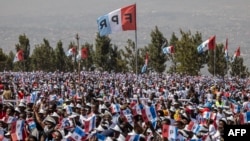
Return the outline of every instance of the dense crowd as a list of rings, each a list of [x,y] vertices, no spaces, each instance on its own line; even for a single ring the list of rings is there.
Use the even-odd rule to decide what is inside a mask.
[[[247,124],[250,122],[250,91],[248,79],[232,78],[223,78],[203,76],[192,76],[172,74],[160,74],[154,73],[137,75],[130,73],[113,73],[93,71],[89,72],[83,71],[79,73],[49,72],[51,73],[39,72],[0,72],[0,92],[1,96],[0,107],[0,140],[25,141],[113,141],[158,141],[163,140],[170,141],[194,141],[198,140],[213,141],[218,141],[223,140],[224,128],[226,125]]]

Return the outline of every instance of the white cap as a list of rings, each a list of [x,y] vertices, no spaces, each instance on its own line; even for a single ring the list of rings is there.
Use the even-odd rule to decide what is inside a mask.
[[[50,116],[47,116],[44,120],[45,123],[47,121],[52,123],[55,124],[56,124],[56,122],[54,118]]]
[[[117,125],[116,125],[112,128],[111,129],[113,130],[121,133],[122,132],[121,128]]]
[[[119,134],[119,136],[117,140],[118,141],[125,141],[126,138],[121,134]]]
[[[46,112],[42,109],[40,109],[38,113],[44,114]]]
[[[26,105],[25,104],[21,102],[22,103],[19,103],[18,107],[26,107]]]
[[[50,116],[55,117],[59,118],[60,117],[56,112],[52,112],[54,113]]]
[[[82,109],[82,106],[78,103],[76,106],[76,108],[78,108]]]

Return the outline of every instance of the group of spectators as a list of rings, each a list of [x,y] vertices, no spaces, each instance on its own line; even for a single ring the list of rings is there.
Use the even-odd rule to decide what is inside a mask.
[[[192,76],[173,74],[161,74],[153,73],[147,74],[117,73],[113,73],[93,71],[83,71],[79,73],[49,72],[0,72],[0,140],[3,141],[66,141],[164,141],[219,141],[224,140],[224,127],[227,125],[241,125],[250,123],[250,92],[248,79],[232,78],[223,78],[203,76]]]

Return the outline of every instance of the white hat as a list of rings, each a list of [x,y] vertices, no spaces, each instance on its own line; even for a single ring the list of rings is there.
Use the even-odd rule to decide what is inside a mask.
[[[101,125],[100,125],[96,128],[94,129],[99,132],[100,131],[101,132],[107,129],[103,129],[105,128]]]
[[[20,109],[18,107],[17,106],[14,110],[19,113],[21,113]]]
[[[175,112],[176,109],[172,106],[171,106],[169,110],[172,112]]]
[[[107,141],[112,141],[114,140],[110,137],[108,137],[104,140]]]
[[[112,117],[112,114],[106,110],[104,113],[104,117],[106,115],[110,115],[108,116]]]
[[[56,112],[52,112],[54,113],[50,116],[55,117],[59,118],[60,117]]]
[[[74,107],[74,104],[72,103],[71,102],[69,106],[71,107]]]
[[[53,123],[53,124],[57,124],[56,123],[55,119],[50,116],[47,116],[44,120],[45,123],[47,121]]]
[[[235,121],[233,117],[234,116],[229,116],[231,117],[227,117],[227,121],[233,121],[234,122]]]
[[[18,107],[26,107],[26,105],[22,102],[20,103],[19,103]]]
[[[126,138],[121,134],[119,134],[119,136],[117,140],[118,141],[125,141]]]
[[[121,128],[117,125],[116,125],[112,128],[111,129],[113,130],[121,133],[122,132]]]
[[[153,103],[152,102],[149,98],[147,102],[149,103]]]
[[[82,106],[78,103],[76,106],[76,108],[78,108],[82,109]]]
[[[102,104],[100,108],[103,109],[108,109],[106,105]]]
[[[227,123],[227,119],[225,118],[221,118],[220,121],[225,121],[223,122]]]
[[[40,109],[38,113],[44,114],[46,112],[42,109]]]
[[[95,100],[99,101],[103,101],[103,99],[102,98],[98,98]]]
[[[234,114],[230,111],[226,110],[225,111],[224,113],[228,115],[232,115]]]

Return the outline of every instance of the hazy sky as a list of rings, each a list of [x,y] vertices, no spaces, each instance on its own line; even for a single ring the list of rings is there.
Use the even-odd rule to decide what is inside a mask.
[[[218,43],[224,43],[226,38],[229,37],[229,54],[233,54],[234,50],[241,45],[243,57],[250,52],[248,48],[250,35],[250,0],[0,0],[0,45],[5,51],[14,50],[14,46],[18,41],[18,35],[25,33],[30,40],[31,48],[36,44],[42,43],[42,38],[47,38],[54,47],[58,40],[62,40],[66,49],[70,41],[74,41],[74,35],[79,32],[80,38],[80,43],[88,42],[93,43],[97,28],[96,19],[101,16],[116,9],[136,2],[137,8],[138,46],[142,47],[146,45],[150,42],[150,32],[157,25],[164,35],[169,38],[172,32],[178,33],[180,28],[186,31],[191,30],[193,33],[197,31],[201,32],[204,40],[212,35],[216,35]],[[134,32],[129,31],[110,35],[113,43],[119,45],[125,45],[128,38],[134,39]]]

